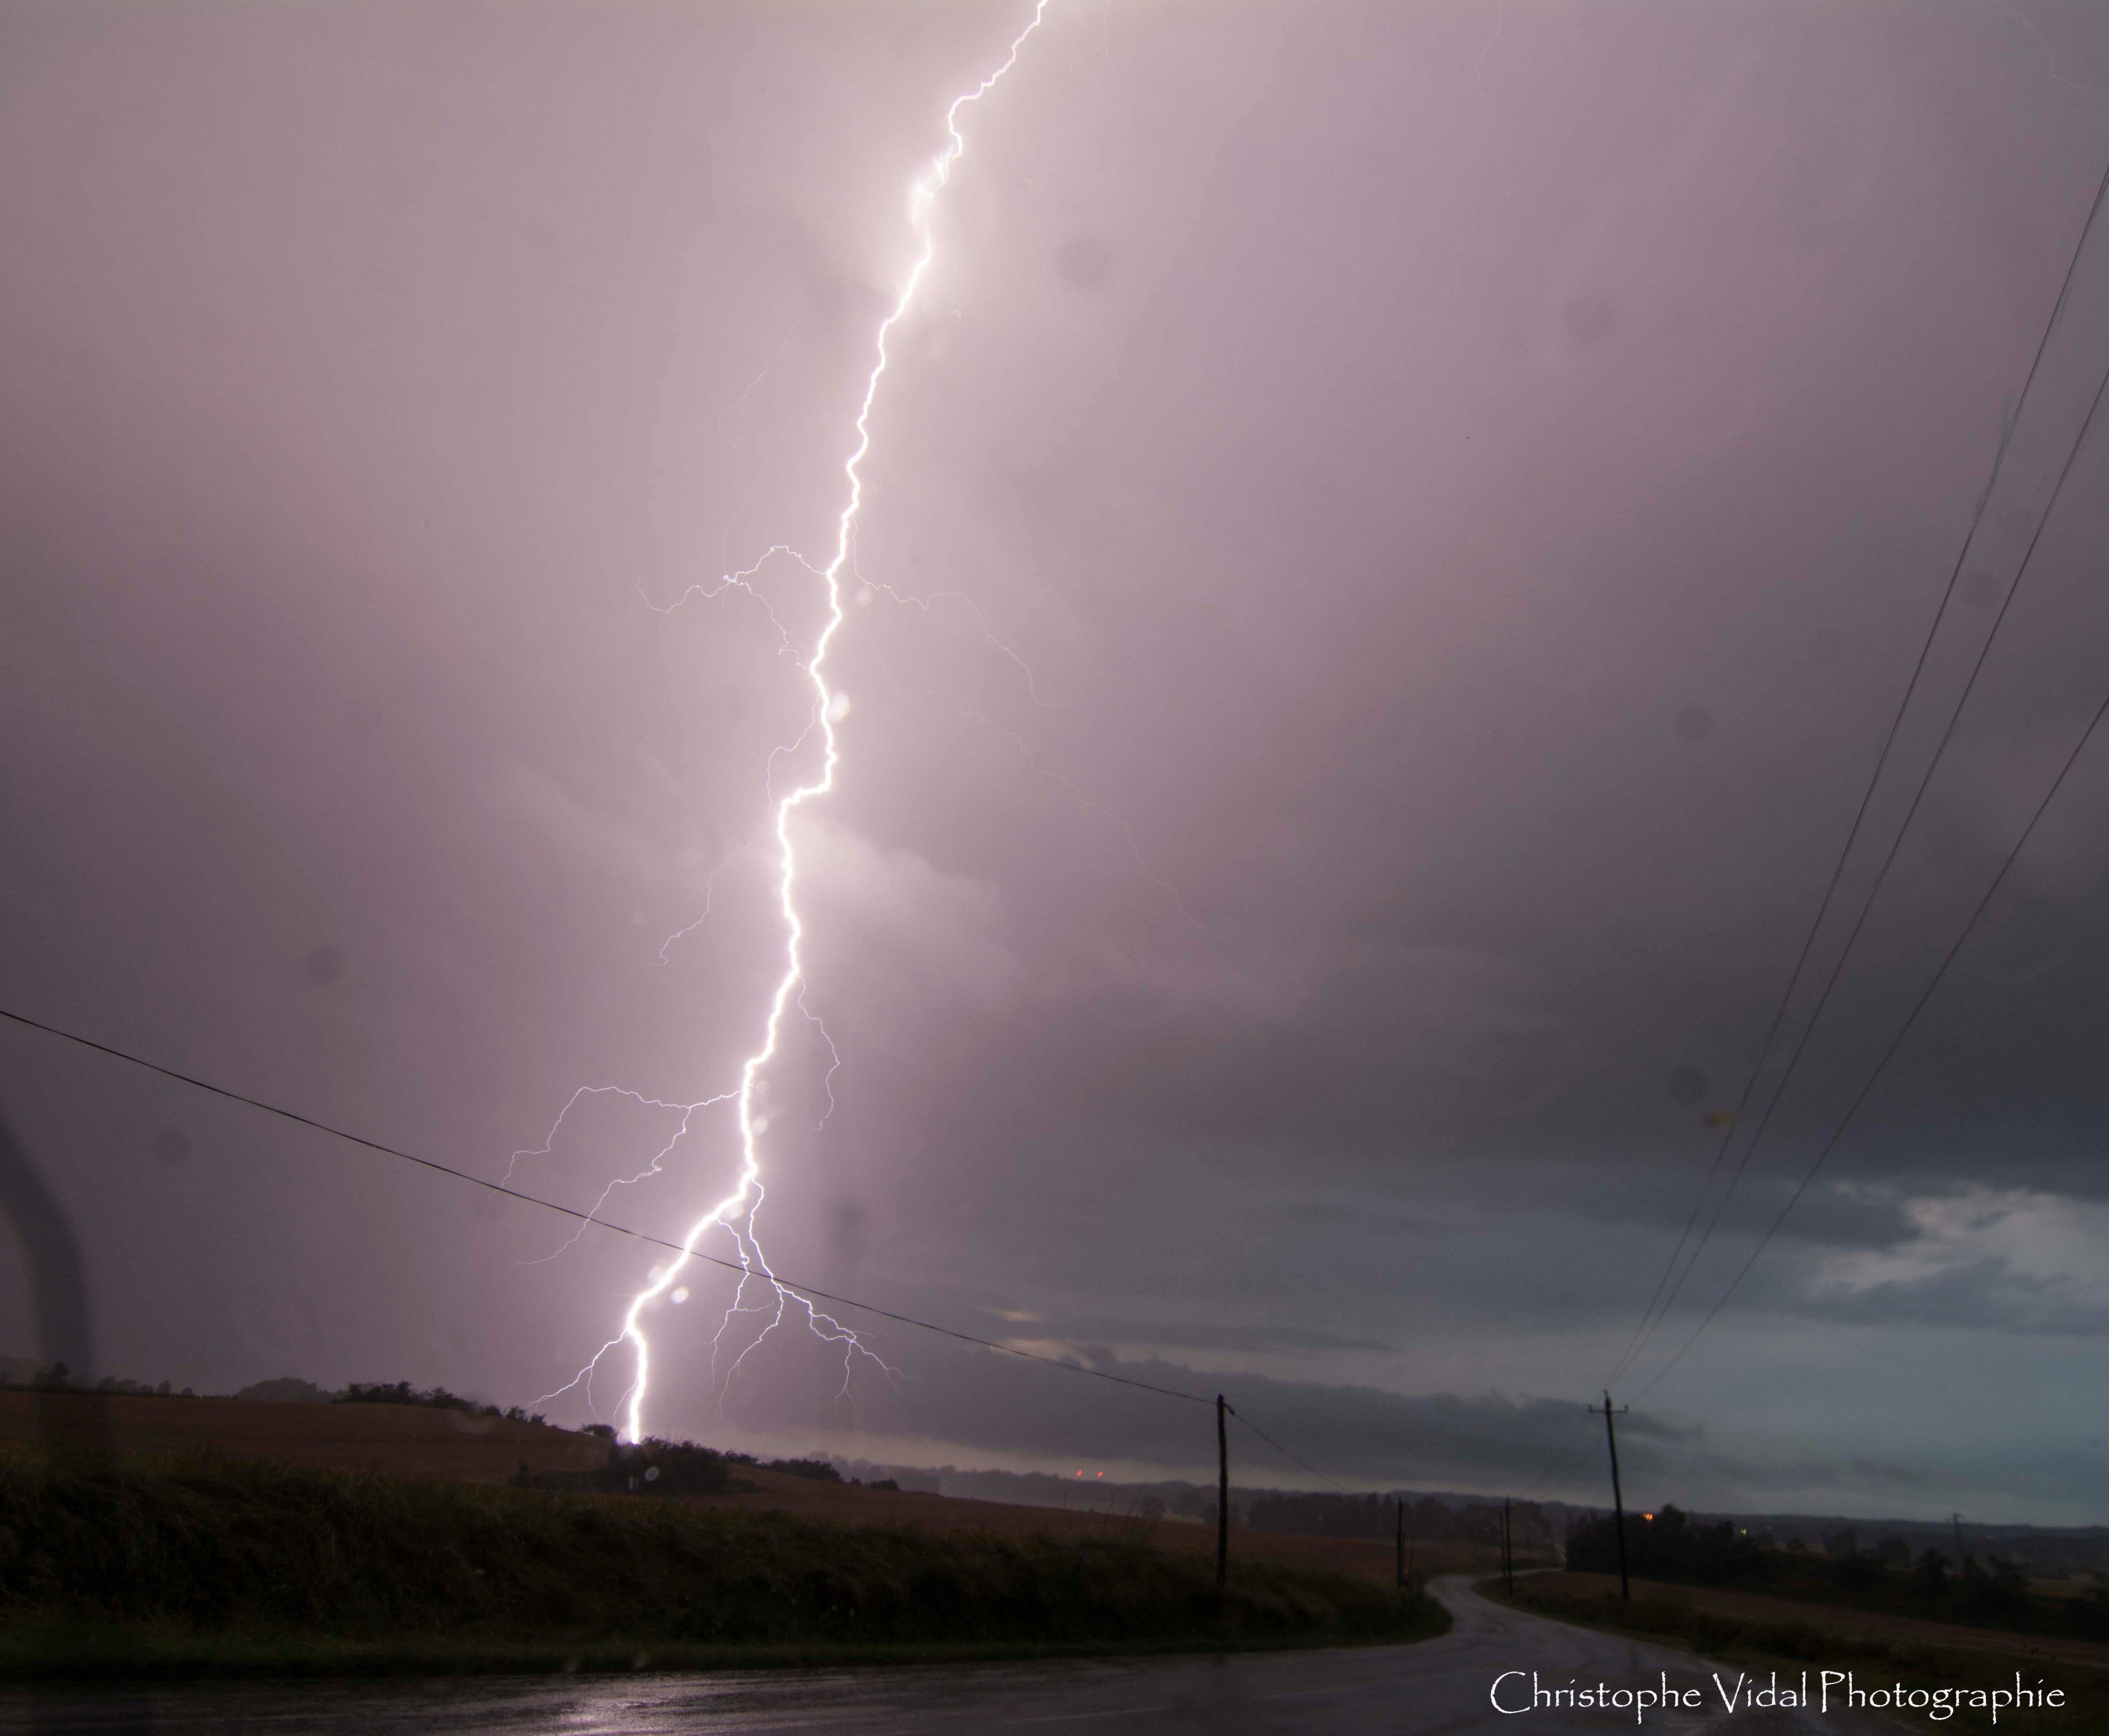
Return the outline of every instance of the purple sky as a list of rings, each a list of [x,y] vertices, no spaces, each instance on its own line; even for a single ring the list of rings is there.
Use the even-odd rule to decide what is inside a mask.
[[[2083,444],[2009,610],[1998,615],[2109,345],[2109,239],[2098,237],[2029,401],[2021,392],[2109,156],[2109,18],[2098,7],[1984,3],[1414,7],[1054,4],[1014,74],[973,111],[875,419],[853,601],[832,670],[850,706],[839,792],[801,819],[810,1002],[842,1056],[800,1030],[772,1080],[765,1241],[779,1269],[909,1314],[1214,1391],[1340,1478],[1599,1498],[1588,1445],[1565,1458],[1698,1196],[1990,476],[2016,422],[1981,538],[1900,742],[1915,779],[1987,632],[2001,622],[1975,695],[1791,1087],[1676,1312],[1620,1387],[1637,1395],[1732,1278],[1863,1080],[2109,686],[2109,435]],[[811,579],[779,557],[752,597],[653,611],[787,543],[824,560],[872,338],[910,264],[906,196],[946,105],[1001,56],[1022,7],[199,5],[64,1],[0,11],[0,1004],[495,1179],[580,1084],[684,1101],[725,1089],[752,1045],[780,940],[765,833],[771,749],[797,735],[805,692],[770,611],[795,640],[820,619]],[[1733,1301],[1633,1419],[1646,1499],[2043,1519],[2102,1516],[2109,749],[2083,763],[1881,1087]],[[0,1108],[70,1215],[89,1271],[102,1367],[221,1390],[287,1372],[328,1382],[404,1378],[531,1400],[567,1381],[617,1322],[651,1262],[635,1245],[0,1028]],[[1204,1463],[1213,1432],[1185,1407],[888,1328],[865,1368],[793,1333],[765,1342],[733,1380],[711,1341],[726,1286],[660,1310],[649,1423],[718,1442],[874,1458],[1167,1472]],[[595,1100],[515,1179],[587,1206],[672,1130],[666,1115]],[[609,1214],[677,1235],[725,1188],[729,1124],[705,1119]],[[0,1351],[37,1351],[26,1285],[0,1275]]]

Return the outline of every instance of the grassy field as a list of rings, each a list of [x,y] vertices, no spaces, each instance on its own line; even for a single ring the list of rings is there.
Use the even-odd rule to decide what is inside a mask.
[[[1441,1631],[1445,1618],[1431,1603],[1356,1576],[1240,1561],[1219,1606],[1210,1561],[1195,1552],[1154,1548],[1140,1537],[1015,1535],[842,1522],[671,1499],[577,1495],[298,1468],[205,1453],[54,1463],[38,1450],[0,1452],[0,1672],[9,1675],[185,1671],[655,1666],[1402,1640]]]
[[[0,1390],[0,1441],[61,1444],[80,1450],[165,1453],[205,1446],[237,1456],[269,1459],[313,1468],[368,1470],[457,1481],[504,1483],[525,1463],[534,1471],[584,1471],[602,1464],[609,1448],[605,1439],[541,1424],[452,1410],[400,1405],[266,1403],[224,1398],[131,1397]]]
[[[1598,1627],[1650,1635],[1761,1671],[1777,1669],[1784,1679],[1803,1670],[1851,1670],[1861,1684],[1902,1682],[1922,1688],[2012,1689],[2016,1672],[2029,1685],[2040,1681],[2066,1692],[2064,1709],[2000,1713],[1998,1729],[2062,1734],[2109,1732],[2109,1646],[2029,1637],[1746,1593],[1635,1580],[1632,1603],[1621,1602],[1615,1576],[1560,1572],[1531,1575],[1517,1580],[1513,1602],[1543,1614]],[[1936,1727],[1989,1731],[1995,1728],[1989,1714],[1963,1710]],[[1499,1599],[1498,1581],[1479,1589]]]
[[[404,1406],[264,1403],[228,1399],[113,1397],[0,1391],[0,1442],[63,1441],[69,1450],[163,1454],[199,1448],[319,1469],[353,1470],[492,1485],[508,1483],[524,1464],[532,1472],[589,1471],[603,1463],[609,1450],[605,1439],[544,1425],[434,1409]],[[1144,1531],[1156,1548],[1213,1556],[1213,1526],[1169,1517],[1144,1527],[1116,1513],[1035,1506],[826,1483],[744,1467],[738,1473],[750,1491],[699,1499],[698,1504],[740,1513],[773,1512],[845,1524],[1126,1541]],[[1392,1583],[1395,1556],[1389,1540],[1324,1538],[1236,1528],[1231,1536],[1235,1558]],[[1418,1541],[1413,1547],[1416,1576],[1491,1571],[1497,1552],[1484,1544]]]

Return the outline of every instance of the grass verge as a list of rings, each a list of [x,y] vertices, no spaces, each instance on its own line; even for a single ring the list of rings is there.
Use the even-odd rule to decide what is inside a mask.
[[[1212,1560],[1132,1540],[928,1531],[688,1506],[679,1500],[549,1492],[295,1468],[210,1454],[55,1464],[32,1454],[0,1454],[0,1677],[696,1668],[1394,1642],[1440,1633],[1447,1619],[1431,1601],[1350,1576],[1234,1561],[1226,1596],[1216,1598]]]
[[[1535,1576],[1518,1580],[1513,1594],[1503,1594],[1498,1579],[1477,1587],[1488,1598],[1579,1625],[1653,1638],[1757,1672],[1778,1671],[1783,1679],[1821,1670],[1852,1671],[1860,1684],[1988,1691],[2012,1688],[2016,1671],[2031,1684],[2040,1678],[2066,1695],[2062,1708],[2000,1711],[1998,1730],[2109,1734],[2109,1678],[2086,1668],[2052,1665],[2018,1648],[2010,1657],[1991,1650],[1881,1641],[1836,1633],[1813,1619],[1806,1623],[1739,1621],[1693,1607],[1672,1596],[1638,1585],[1630,1604],[1612,1593]],[[1995,1726],[1991,1713],[1963,1706],[1932,1728],[1992,1731]],[[1922,1711],[1891,1715],[1917,1724],[1926,1716]]]

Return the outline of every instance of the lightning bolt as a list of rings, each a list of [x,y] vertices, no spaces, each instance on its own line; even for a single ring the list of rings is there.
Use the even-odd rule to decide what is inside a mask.
[[[853,567],[853,539],[864,498],[863,465],[871,447],[870,418],[889,363],[889,342],[912,304],[935,255],[934,209],[967,147],[960,124],[962,112],[986,97],[1014,67],[1027,40],[1040,29],[1051,0],[1036,0],[1032,13],[996,69],[951,103],[945,115],[946,143],[910,187],[908,216],[918,249],[897,297],[876,331],[874,354],[854,424],[854,442],[842,470],[847,494],[838,522],[833,557],[822,567],[780,546],[714,587],[693,587],[670,606],[737,588],[769,607],[751,582],[762,564],[781,555],[796,561],[822,586],[828,606],[824,624],[803,658],[788,632],[782,649],[800,663],[811,695],[811,722],[791,751],[820,733],[819,772],[775,799],[772,830],[778,850],[777,908],[784,937],[784,965],[767,1005],[759,1044],[742,1063],[736,1089],[695,1104],[660,1105],[684,1111],[680,1130],[644,1173],[651,1175],[686,1132],[694,1111],[729,1099],[736,1117],[740,1161],[735,1186],[691,1225],[675,1254],[656,1269],[631,1299],[617,1331],[568,1384],[544,1399],[587,1386],[603,1358],[628,1347],[634,1369],[622,1402],[621,1436],[640,1441],[653,1365],[644,1323],[648,1310],[674,1289],[702,1238],[715,1229],[729,1233],[737,1247],[743,1274],[717,1335],[720,1344],[737,1315],[768,1314],[769,1323],[734,1363],[731,1372],[795,1305],[822,1340],[844,1346],[845,1391],[859,1354],[887,1368],[850,1330],[775,1277],[755,1234],[755,1219],[765,1196],[760,1148],[769,1117],[758,1106],[765,1074],[778,1056],[790,1010],[820,1025],[804,1002],[806,927],[798,902],[798,862],[793,824],[802,809],[833,791],[840,757],[839,720],[844,714],[825,674],[828,655],[844,620],[843,578]],[[743,1301],[750,1279],[762,1284],[775,1302],[751,1307]]]

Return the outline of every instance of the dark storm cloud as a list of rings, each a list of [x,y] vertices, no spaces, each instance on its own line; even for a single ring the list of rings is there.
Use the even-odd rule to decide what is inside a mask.
[[[887,1399],[862,1407],[856,1421],[866,1428],[892,1428],[993,1454],[1044,1449],[1056,1456],[1101,1462],[1109,1456],[1169,1466],[1201,1466],[1213,1454],[1213,1395],[1220,1389],[1240,1412],[1297,1455],[1363,1483],[1498,1483],[1542,1470],[1548,1455],[1573,1446],[1582,1405],[1489,1394],[1403,1396],[1373,1388],[1208,1373],[1174,1360],[1123,1359],[1103,1348],[1081,1352],[1082,1365],[1205,1398],[1199,1405],[1061,1373],[997,1355],[911,1355],[908,1377]],[[1636,1463],[1654,1471],[1696,1436],[1660,1418],[1637,1413],[1628,1430]],[[1298,1480],[1298,1468],[1255,1436],[1240,1433],[1240,1480]]]
[[[1188,1321],[1169,1323],[1141,1319],[1064,1316],[1059,1323],[1064,1338],[1086,1342],[1148,1343],[1191,1350],[1226,1350],[1247,1351],[1342,1351],[1395,1352],[1396,1346],[1367,1336],[1328,1332],[1293,1324],[1243,1326]],[[1014,1328],[1014,1331],[1030,1331],[1030,1327]]]
[[[1323,1465],[1357,1487],[1420,1486],[1497,1491],[1577,1479],[1583,1499],[1604,1502],[1601,1425],[1578,1402],[1515,1399],[1499,1394],[1403,1396],[1373,1388],[1213,1375],[1172,1360],[1124,1360],[1102,1350],[1078,1356],[1082,1365],[1207,1396],[1218,1390],[1269,1439],[1233,1425],[1234,1481],[1241,1487],[1307,1485],[1296,1459]],[[1214,1445],[1210,1407],[1046,1371],[1002,1358],[912,1355],[894,1394],[853,1418],[841,1410],[819,1425],[832,1432],[851,1425],[889,1440],[946,1441],[990,1459],[1042,1452],[1051,1463],[1096,1467],[1114,1459],[1146,1470],[1205,1478]],[[1910,1503],[1939,1480],[1926,1464],[1855,1454],[1826,1458],[1723,1450],[1699,1427],[1679,1424],[1641,1408],[1620,1419],[1620,1456],[1630,1499],[1651,1504],[1677,1489],[1706,1488],[1714,1504],[1760,1506],[1782,1498]],[[2075,1463],[2055,1473],[2056,1494],[2086,1488],[2089,1475]]]
[[[1586,1223],[1642,1224],[1678,1229],[1693,1220],[1696,1206],[1699,1225],[1710,1221],[1726,1193],[1730,1203],[1721,1210],[1720,1222],[1729,1233],[1746,1238],[1781,1218],[1807,1171],[1807,1152],[1782,1160],[1777,1170],[1743,1177],[1732,1192],[1718,1179],[1710,1190],[1701,1188],[1717,1143],[1709,1139],[1699,1149],[1689,1175],[1678,1175],[1674,1185],[1666,1185],[1660,1171],[1592,1171],[1590,1186],[1571,1183],[1562,1192],[1560,1205]],[[1899,1188],[1839,1187],[1819,1179],[1803,1193],[1779,1231],[1795,1242],[1829,1247],[1889,1248],[1909,1240],[1918,1232],[1908,1209],[1912,1194]],[[1733,1157],[1724,1169],[1732,1175]]]

